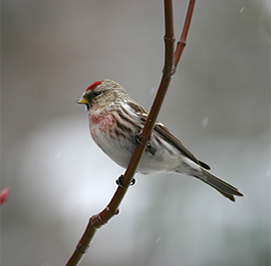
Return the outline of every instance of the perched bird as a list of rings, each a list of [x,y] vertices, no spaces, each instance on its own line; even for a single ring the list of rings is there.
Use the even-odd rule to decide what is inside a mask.
[[[88,112],[89,123],[89,127],[92,138],[101,149],[114,161],[122,167],[127,168],[136,146],[138,143],[138,134],[144,126],[148,115],[148,111],[134,101],[122,86],[112,80],[104,79],[106,80],[97,81],[88,87],[76,103],[85,104]],[[189,151],[182,144],[164,125],[157,121],[155,124],[149,144],[146,148],[145,152],[138,168],[138,172],[144,174],[150,174],[164,172],[175,172],[184,174],[197,178],[211,186],[217,190],[224,196],[235,202],[234,196],[243,196],[236,188],[217,177],[209,171],[210,167],[202,161],[200,161]]]

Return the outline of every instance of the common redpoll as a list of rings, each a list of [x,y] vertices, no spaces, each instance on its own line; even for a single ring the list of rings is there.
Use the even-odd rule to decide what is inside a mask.
[[[101,81],[97,81],[88,87],[76,103],[85,104],[88,111],[90,132],[93,139],[100,148],[114,161],[123,168],[127,167],[138,142],[138,134],[142,129],[146,121],[148,115],[148,111],[134,101],[124,88],[114,81],[105,79]],[[210,168],[208,165],[196,159],[192,153],[186,149],[183,145],[164,125],[157,121],[153,130],[149,145],[146,148],[145,152],[138,168],[138,172],[144,174],[150,174],[164,172],[175,172],[184,174],[197,178],[211,186],[217,190],[223,195],[233,201],[235,201],[234,196],[243,196],[237,189],[209,172]]]

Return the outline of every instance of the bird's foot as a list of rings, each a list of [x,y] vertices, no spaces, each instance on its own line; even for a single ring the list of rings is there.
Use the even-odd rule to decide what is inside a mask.
[[[141,139],[143,136],[141,134],[142,131],[138,131],[135,133],[136,137],[135,135],[136,142],[142,145],[147,145],[147,147],[150,146],[149,138],[147,144],[144,144],[141,140]]]
[[[123,175],[122,175],[116,180],[116,184],[122,188],[124,189],[125,187],[122,186],[123,179]],[[130,186],[134,185],[136,181],[134,178],[133,178],[130,183]]]

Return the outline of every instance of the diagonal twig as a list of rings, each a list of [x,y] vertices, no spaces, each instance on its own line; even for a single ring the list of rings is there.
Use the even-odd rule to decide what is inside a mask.
[[[189,3],[185,21],[180,39],[177,44],[177,46],[174,55],[174,74],[175,72],[180,59],[185,46],[186,46],[186,41],[187,37],[191,22],[193,12],[194,8],[195,2],[194,0],[190,0]]]
[[[180,40],[177,45],[176,50],[174,54],[174,44],[175,40],[173,24],[173,11],[172,0],[164,0],[165,30],[165,34],[164,38],[165,44],[165,57],[163,73],[157,93],[148,117],[145,124],[144,128],[139,136],[140,140],[137,146],[123,177],[122,185],[118,187],[107,207],[99,213],[91,217],[86,229],[75,250],[66,265],[67,266],[71,266],[78,265],[83,256],[86,252],[90,242],[92,239],[97,229],[108,222],[112,217],[118,213],[118,208],[126,193],[135,173],[150,138],[152,130],[156,121],[158,115],[172,76],[175,72],[186,42],[187,35],[192,17],[195,0],[190,0],[189,3],[186,17],[182,33]]]

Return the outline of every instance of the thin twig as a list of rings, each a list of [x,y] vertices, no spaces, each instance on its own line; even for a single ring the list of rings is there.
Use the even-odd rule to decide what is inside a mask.
[[[174,54],[174,74],[176,70],[176,69],[180,59],[185,46],[186,46],[186,41],[188,33],[190,26],[194,8],[195,2],[195,0],[190,0],[189,3],[185,21],[180,39],[177,44],[176,50]]]
[[[125,173],[123,177],[122,186],[118,186],[116,191],[106,208],[98,214],[91,217],[86,229],[73,254],[65,266],[71,266],[78,265],[84,253],[86,253],[88,247],[97,229],[108,222],[110,218],[118,213],[118,208],[126,193],[135,173],[150,138],[152,130],[158,115],[172,76],[175,71],[185,45],[187,35],[193,11],[195,0],[190,0],[185,22],[180,41],[178,43],[177,48],[174,55],[174,42],[175,40],[173,24],[173,13],[172,0],[164,0],[165,20],[165,35],[164,39],[165,43],[165,58],[163,72],[158,91],[148,117],[145,125],[139,137],[140,139],[139,143],[136,148]]]

